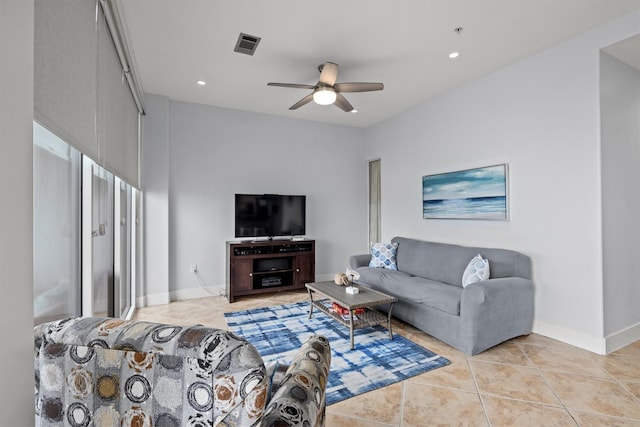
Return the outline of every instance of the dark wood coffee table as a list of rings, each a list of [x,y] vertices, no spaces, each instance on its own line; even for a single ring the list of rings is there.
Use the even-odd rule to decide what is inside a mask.
[[[309,318],[313,316],[313,308],[315,307],[324,312],[343,325],[349,327],[351,349],[354,349],[354,330],[377,325],[386,325],[389,335],[389,340],[393,339],[391,320],[393,306],[398,298],[358,285],[359,293],[353,295],[346,292],[344,286],[338,286],[332,281],[305,284],[310,297]],[[333,302],[349,310],[347,319],[330,309]],[[386,315],[372,308],[384,304],[389,304],[389,309]],[[353,310],[364,307],[364,313],[354,315]],[[321,298],[314,299],[314,294],[318,294]]]

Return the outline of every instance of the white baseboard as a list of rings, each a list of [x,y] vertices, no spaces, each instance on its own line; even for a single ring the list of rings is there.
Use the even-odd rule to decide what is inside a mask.
[[[577,347],[602,355],[606,354],[606,345],[604,338],[593,337],[577,331],[543,322],[538,321],[534,321],[533,330],[532,332],[554,339],[558,340]]]
[[[603,338],[590,336],[576,331],[543,322],[534,321],[533,332],[554,339],[579,347],[598,354],[604,355],[609,354],[634,342],[640,339],[640,323],[636,324]]]
[[[168,304],[173,301],[176,301],[213,296],[225,295],[225,288],[222,284],[221,286],[212,286],[204,288],[199,287],[172,291],[165,293],[161,293],[143,296],[136,298],[136,307],[143,307]]]
[[[136,307],[144,307],[151,306],[168,304],[170,301],[169,297],[169,293],[156,293],[158,294],[145,295],[136,297]]]
[[[214,296],[221,296],[225,295],[225,287],[222,285],[218,286],[198,287],[178,290],[169,292],[170,300],[173,301],[186,300],[191,299],[207,297]]]
[[[610,335],[605,338],[606,342],[606,350],[607,354],[611,353],[632,343],[640,339],[640,323],[629,327]]]

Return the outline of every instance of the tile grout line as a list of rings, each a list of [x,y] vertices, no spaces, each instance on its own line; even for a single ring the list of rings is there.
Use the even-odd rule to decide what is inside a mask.
[[[560,403],[561,406],[577,426],[580,425],[564,402],[560,397],[554,388],[549,383],[544,375],[542,370],[532,361],[531,361],[534,365],[536,370],[544,382],[554,395]],[[528,359],[529,356],[525,354]]]
[[[405,403],[406,387],[408,383],[406,380],[402,382],[402,391],[400,409],[398,426],[403,427],[404,423],[404,409]]]
[[[526,358],[530,364],[536,371],[541,378],[544,383],[549,389],[560,403],[561,407],[565,412],[573,421],[577,426],[580,426],[578,422],[562,400],[558,394],[554,389],[549,383],[543,373],[543,372],[524,349],[525,345],[518,344],[521,351]],[[544,345],[540,347],[545,347]]]
[[[549,388],[560,404],[564,410],[572,419],[577,426],[577,422],[555,390],[551,386],[543,374],[542,370],[538,366],[531,358],[525,349],[526,346],[524,344],[519,346],[520,350],[524,355],[531,365],[536,371],[541,378],[545,385]]]
[[[599,377],[582,373],[578,373],[562,371],[556,371],[549,369],[547,370],[536,367],[545,382],[556,396],[561,403],[563,407],[575,421],[578,426],[579,424],[572,414],[570,409],[565,404],[560,397],[547,381],[544,375],[545,371],[562,375],[578,376],[596,381],[608,381],[616,384],[629,394],[634,401],[640,403],[640,400],[616,378],[603,368],[599,367],[608,377]],[[599,413],[594,411],[580,410],[576,409],[577,412],[599,416],[610,417],[636,421],[639,419],[615,415]]]
[[[604,368],[600,368],[604,371],[609,375],[611,379],[626,391],[631,396],[633,400],[640,404],[640,397],[638,397],[620,380],[616,377],[615,377]],[[630,382],[635,383],[632,381],[627,381]]]
[[[489,417],[483,397],[480,391],[476,377],[475,371],[473,367],[471,361],[471,356],[466,355],[466,359],[471,375],[476,391],[478,397],[480,401],[484,416],[488,426],[491,427],[492,424]]]

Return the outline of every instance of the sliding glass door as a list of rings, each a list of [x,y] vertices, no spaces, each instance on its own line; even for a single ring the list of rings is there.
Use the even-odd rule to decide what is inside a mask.
[[[38,124],[34,123],[33,170],[33,197],[34,206],[33,237],[34,257],[33,262],[34,284],[34,324],[81,314],[80,307],[80,188],[80,153]]]
[[[138,191],[70,146],[34,121],[34,324],[78,315],[93,316],[130,317],[134,300],[137,218]]]

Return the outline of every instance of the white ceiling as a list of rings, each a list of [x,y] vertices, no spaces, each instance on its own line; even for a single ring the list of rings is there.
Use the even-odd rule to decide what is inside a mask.
[[[164,95],[173,99],[222,107],[359,127],[366,127],[398,114],[439,94],[473,80],[640,7],[640,0],[328,0],[312,2],[305,0],[119,0],[118,4],[137,63],[137,70],[145,92]],[[295,111],[287,108],[310,92],[302,89],[267,87],[268,82],[316,84],[319,74],[316,66],[327,61],[340,64],[337,82],[356,81],[384,82],[385,88],[380,92],[344,94],[359,113],[346,113],[334,106],[321,106],[311,103]],[[254,57],[232,52],[241,31],[262,38]],[[460,57],[454,60],[447,58],[452,49],[460,51]],[[208,81],[206,86],[196,86],[197,79]],[[459,35],[453,31],[456,27],[465,28]]]

